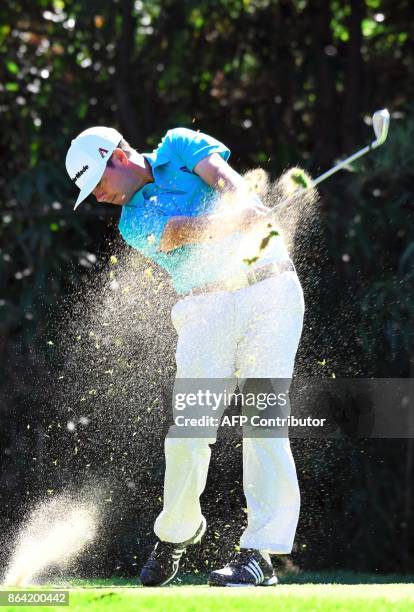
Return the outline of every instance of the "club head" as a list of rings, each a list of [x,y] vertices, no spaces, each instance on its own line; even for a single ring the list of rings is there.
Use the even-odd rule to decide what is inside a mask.
[[[373,126],[376,137],[376,141],[374,141],[373,146],[376,147],[382,145],[385,141],[387,137],[389,128],[390,119],[390,115],[388,109],[382,109],[374,113],[372,118]]]

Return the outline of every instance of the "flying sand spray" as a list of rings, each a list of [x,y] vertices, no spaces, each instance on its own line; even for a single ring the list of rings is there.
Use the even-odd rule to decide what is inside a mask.
[[[36,506],[30,513],[27,519],[23,522],[16,540],[15,548],[5,573],[4,586],[26,586],[34,583],[37,578],[49,570],[51,566],[64,568],[78,556],[90,544],[94,541],[100,522],[99,513],[97,507],[92,500],[79,500],[67,494],[61,494]]]

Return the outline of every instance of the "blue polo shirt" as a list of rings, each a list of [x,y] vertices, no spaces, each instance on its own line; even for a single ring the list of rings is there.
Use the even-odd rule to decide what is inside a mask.
[[[225,279],[246,269],[242,256],[237,256],[241,235],[236,232],[218,241],[197,244],[185,245],[167,253],[158,252],[158,248],[163,231],[170,217],[177,216],[196,216],[212,212],[218,199],[218,193],[194,173],[194,168],[200,160],[214,153],[218,153],[227,161],[230,155],[229,149],[217,140],[205,134],[184,128],[176,128],[168,131],[157,148],[151,153],[144,155],[151,166],[154,182],[144,185],[123,207],[119,225],[119,231],[127,243],[167,271],[171,276],[174,287],[178,293],[186,293],[195,287]]]

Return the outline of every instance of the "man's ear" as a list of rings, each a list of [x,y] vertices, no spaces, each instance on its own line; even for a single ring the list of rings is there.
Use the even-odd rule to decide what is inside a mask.
[[[123,150],[119,148],[115,148],[112,154],[116,160],[120,163],[124,165],[128,165],[128,158]]]

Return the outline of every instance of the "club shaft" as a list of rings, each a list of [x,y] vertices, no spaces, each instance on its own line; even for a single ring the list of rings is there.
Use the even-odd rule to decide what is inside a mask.
[[[331,176],[345,166],[366,154],[371,150],[377,146],[375,140],[374,142],[360,150],[355,153],[347,158],[343,160],[333,167],[312,181],[310,186],[295,193],[291,196],[287,197],[285,200],[278,204],[277,209],[279,210],[296,198],[301,197],[305,193],[311,190],[317,185]]]
[[[373,147],[374,142],[373,144],[368,145],[347,158],[343,160],[333,167],[315,179],[314,179],[312,183],[312,187],[317,185],[331,176],[345,166],[351,163],[362,156],[370,151]]]
[[[305,189],[299,191],[286,199],[279,204],[277,207],[278,211],[284,206],[290,203],[293,199],[302,195],[340,170],[340,169],[356,160],[378,146],[377,141],[375,141],[343,160],[333,167],[312,181],[311,185]]]
[[[296,198],[302,195],[316,186],[334,174],[341,169],[350,164],[367,153],[384,143],[388,133],[389,117],[389,112],[385,109],[381,111],[376,112],[382,114],[382,128],[378,130],[378,134],[376,129],[375,131],[378,138],[368,145],[347,158],[341,161],[330,169],[312,181],[310,186],[293,194],[293,195],[287,198],[278,205],[277,208],[279,210]],[[374,114],[373,121],[375,121],[376,114]]]

